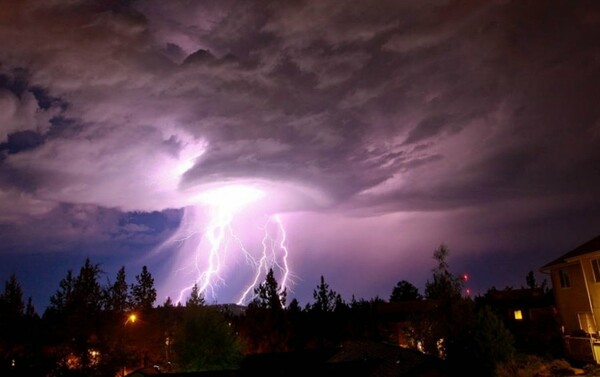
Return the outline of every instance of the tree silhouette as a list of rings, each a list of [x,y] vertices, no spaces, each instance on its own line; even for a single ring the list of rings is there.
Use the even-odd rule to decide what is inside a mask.
[[[526,281],[527,287],[531,289],[538,288],[538,286],[537,282],[535,278],[534,272],[531,270],[527,273],[526,277]]]
[[[290,303],[287,308],[288,312],[295,313],[300,313],[302,312],[302,308],[301,308],[299,303],[297,299],[295,297]]]
[[[286,297],[286,290],[281,288],[274,276],[273,270],[269,269],[265,279],[253,292],[257,295],[247,308],[245,315],[243,335],[250,350],[261,352],[268,352],[283,351],[287,350],[288,342],[286,315],[284,308]]]
[[[204,306],[205,304],[205,300],[203,295],[199,290],[198,284],[196,283],[195,283],[191,290],[190,296],[187,300],[186,303],[186,307],[197,307]]]
[[[36,356],[32,356],[40,349],[38,340],[42,332],[39,326],[39,318],[33,309],[30,297],[26,311],[23,301],[23,291],[14,272],[5,283],[4,291],[0,293],[0,375],[16,375],[43,375],[29,367],[36,362]],[[18,360],[18,368],[14,365],[12,360]],[[10,370],[6,367],[11,365]]]
[[[51,304],[44,314],[44,320],[53,325],[53,335],[62,351],[58,356],[57,365],[66,368],[65,363],[70,353],[78,358],[78,372],[84,375],[90,375],[95,363],[88,350],[97,346],[100,342],[99,336],[102,332],[100,328],[104,295],[104,291],[99,282],[99,278],[102,272],[98,264],[92,264],[89,258],[86,258],[84,265],[80,269],[79,274],[75,277],[68,271],[67,276],[60,281],[59,289],[51,298]],[[57,370],[57,374],[63,373]]]
[[[73,287],[72,300],[72,304],[78,308],[85,310],[89,313],[92,312],[99,312],[102,305],[103,291],[98,281],[99,280],[99,276],[102,272],[98,264],[93,265],[88,257],[83,264],[85,265],[81,267],[79,274],[75,280]]]
[[[164,303],[163,302],[163,307],[166,308],[173,308],[174,306],[172,300],[170,296],[167,296],[167,297]]]
[[[16,318],[22,316],[24,313],[23,293],[20,284],[17,279],[15,274],[12,274],[7,282],[5,282],[5,287],[4,292],[0,296],[0,312],[3,318]]]
[[[313,297],[315,300],[314,304],[312,305],[312,309],[317,311],[324,312],[332,312],[343,303],[342,299],[340,294],[331,289],[324,279],[322,274],[320,278],[320,283],[317,287],[313,292]]]
[[[475,328],[473,330],[473,339],[468,341],[469,349],[465,359],[478,361],[472,366],[479,375],[494,375],[496,366],[513,358],[516,353],[513,334],[507,329],[501,319],[493,312],[489,306],[484,306],[477,311]]]
[[[129,287],[126,281],[126,275],[124,265],[118,271],[116,277],[115,283],[108,287],[106,294],[106,309],[114,311],[118,313],[123,313],[129,309]]]
[[[313,293],[314,303],[310,306],[309,311],[310,320],[312,323],[311,334],[313,339],[319,347],[328,347],[336,344],[341,340],[343,329],[347,321],[346,314],[347,305],[343,302],[340,294],[333,290],[329,286],[325,281],[324,276],[321,275],[319,283]]]
[[[421,294],[419,293],[418,288],[409,282],[405,280],[400,280],[393,289],[392,293],[389,300],[391,302],[399,302],[417,300],[421,300],[422,298]]]
[[[414,335],[421,344],[426,352],[438,356],[447,357],[449,344],[453,353],[459,347],[453,347],[456,338],[461,336],[460,331],[474,321],[474,315],[470,303],[463,302],[461,292],[463,282],[461,278],[452,274],[446,261],[449,252],[446,245],[442,244],[433,252],[433,259],[437,262],[437,266],[432,270],[432,281],[427,281],[425,287],[425,296],[432,304],[432,309],[414,320],[416,331]]]
[[[147,266],[144,265],[140,274],[136,276],[136,284],[132,284],[131,289],[131,293],[132,307],[141,310],[147,310],[152,308],[155,301],[157,293],[154,287],[154,280],[150,272],[148,271]]]
[[[433,257],[438,263],[437,267],[432,270],[433,274],[433,281],[427,281],[425,287],[425,295],[427,299],[455,299],[460,298],[463,284],[461,277],[453,275],[450,271],[446,259],[448,255],[449,251],[446,245],[442,244],[434,252]]]
[[[29,297],[28,300],[25,311],[25,316],[28,318],[39,318],[32,301],[32,297]]]
[[[54,295],[50,296],[50,306],[49,308],[59,312],[65,310],[69,302],[71,301],[74,288],[75,279],[73,277],[72,271],[68,270],[66,275],[59,283],[59,288]]]
[[[285,289],[282,290],[274,276],[273,268],[270,268],[266,276],[265,281],[258,286],[254,291],[257,296],[253,301],[256,306],[263,308],[274,310],[280,310],[285,307],[286,297],[287,293]]]

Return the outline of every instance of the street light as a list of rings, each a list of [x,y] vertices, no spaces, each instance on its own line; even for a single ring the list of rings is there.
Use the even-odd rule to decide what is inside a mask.
[[[125,344],[129,344],[130,342],[129,338],[130,338],[127,334],[133,330],[126,330],[127,326],[128,323],[134,324],[138,319],[137,314],[132,312],[128,315],[126,320],[123,326],[123,331],[121,335],[122,336],[122,340]],[[125,376],[126,375],[126,371],[127,365],[123,365],[122,373],[121,376]]]
[[[131,313],[128,317],[125,323],[135,323],[137,320],[137,315],[135,313]]]

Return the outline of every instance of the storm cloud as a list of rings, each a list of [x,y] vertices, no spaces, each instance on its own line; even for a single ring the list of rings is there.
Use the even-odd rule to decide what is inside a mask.
[[[30,1],[5,1],[0,7],[0,225],[0,251],[40,248],[51,238],[52,250],[86,239],[118,246],[125,234],[151,246],[168,237],[168,227],[153,235],[122,220],[127,214],[176,211],[193,204],[190,198],[207,186],[230,182],[256,182],[283,195],[281,211],[351,222],[365,220],[364,248],[372,244],[374,222],[389,232],[400,224],[419,226],[410,237],[427,237],[427,242],[408,241],[404,247],[394,234],[378,258],[403,261],[413,246],[429,254],[431,246],[444,240],[466,251],[525,253],[529,249],[549,248],[549,254],[596,235],[600,204],[597,193],[600,178],[600,6],[594,1],[351,1],[342,3],[333,0],[281,2],[259,1]],[[312,239],[314,230],[298,217],[299,235],[307,251],[318,238],[334,256],[348,245],[334,246],[338,229],[329,223],[333,233]],[[549,235],[558,230],[562,238],[554,241]],[[382,274],[391,282],[394,271]]]

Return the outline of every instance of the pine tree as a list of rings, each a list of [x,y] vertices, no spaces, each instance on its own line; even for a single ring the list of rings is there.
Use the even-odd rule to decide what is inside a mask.
[[[137,309],[146,310],[152,308],[155,301],[157,293],[154,287],[154,280],[147,268],[147,266],[143,266],[141,273],[136,276],[136,284],[132,284],[131,289],[132,306]]]
[[[59,283],[59,288],[54,295],[51,296],[50,301],[50,308],[56,311],[64,311],[71,301],[73,293],[75,281],[71,270],[68,270],[66,277],[62,279]]]
[[[277,310],[284,308],[287,294],[286,290],[280,288],[278,283],[274,276],[273,268],[270,268],[267,274],[264,282],[259,285],[254,291],[257,296],[253,302],[256,305],[261,308]]]
[[[526,280],[527,286],[529,289],[533,289],[538,287],[535,277],[534,272],[530,270],[526,276]]]
[[[203,295],[199,290],[197,283],[196,282],[192,288],[190,296],[186,302],[186,307],[197,307],[204,306],[205,304],[205,300]]]
[[[319,284],[313,292],[313,297],[315,301],[311,306],[309,311],[312,324],[311,330],[313,339],[319,347],[329,347],[338,343],[341,339],[343,328],[346,322],[346,311],[343,309],[348,308],[343,301],[340,294],[331,289],[325,281],[324,276],[321,276]]]
[[[7,282],[5,282],[5,286],[4,293],[0,295],[0,305],[3,317],[8,318],[15,318],[23,316],[24,312],[23,292],[19,282],[18,281],[15,274],[12,274]]]
[[[315,303],[313,304],[312,309],[317,311],[324,312],[332,312],[339,306],[344,303],[340,294],[329,288],[329,285],[325,281],[323,276],[321,274],[320,283],[317,287],[313,292],[313,298],[315,299]]]
[[[34,306],[32,301],[32,297],[29,297],[28,300],[27,305],[25,310],[25,314],[26,318],[37,318],[38,316],[38,314],[37,314]]]
[[[0,295],[0,354],[3,361],[7,361],[20,356],[24,354],[23,349],[26,345],[27,341],[26,324],[24,320],[24,307],[21,287],[15,275],[13,273],[5,283],[5,289]],[[4,373],[0,372],[0,374],[5,375],[7,371],[11,374],[7,369],[2,368]],[[3,364],[10,365],[5,362]]]
[[[103,290],[99,283],[99,277],[102,272],[98,264],[92,264],[89,258],[86,258],[84,265],[81,267],[80,272],[73,285],[73,303],[77,308],[77,310],[83,309],[88,312],[97,312],[101,310],[103,299]]]
[[[296,314],[302,312],[302,308],[301,308],[299,303],[297,299],[295,297],[290,303],[287,309],[288,311],[288,312]]]
[[[59,289],[50,299],[51,305],[44,314],[45,320],[52,324],[56,330],[53,334],[58,342],[68,346],[71,351],[81,359],[79,371],[83,375],[89,375],[94,362],[90,358],[89,350],[100,332],[99,321],[104,302],[104,291],[99,282],[100,275],[103,273],[98,264],[92,264],[89,258],[86,258],[84,265],[80,268],[78,276],[74,277],[70,269],[67,273],[67,276],[60,281]]]
[[[126,279],[125,268],[123,265],[118,271],[116,277],[115,283],[108,288],[107,290],[106,309],[116,311],[114,312],[123,313],[129,309],[129,288]]]
[[[265,279],[254,291],[256,296],[248,307],[244,321],[246,322],[244,326],[247,332],[246,336],[249,348],[255,350],[262,352],[275,352],[287,350],[287,344],[288,336],[286,328],[286,313],[284,309],[286,297],[286,290],[281,288],[274,276],[273,270],[269,269]]]

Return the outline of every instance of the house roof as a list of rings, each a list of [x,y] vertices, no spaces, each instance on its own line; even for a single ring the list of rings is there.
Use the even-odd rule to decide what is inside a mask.
[[[491,290],[486,293],[487,297],[492,300],[497,302],[500,301],[520,301],[529,302],[533,300],[538,299],[544,296],[544,292],[542,288],[523,288],[519,289],[492,290]]]
[[[541,270],[547,270],[556,265],[567,263],[569,259],[587,254],[593,252],[600,251],[600,236],[595,237],[597,238],[592,239],[554,260],[541,267]]]

